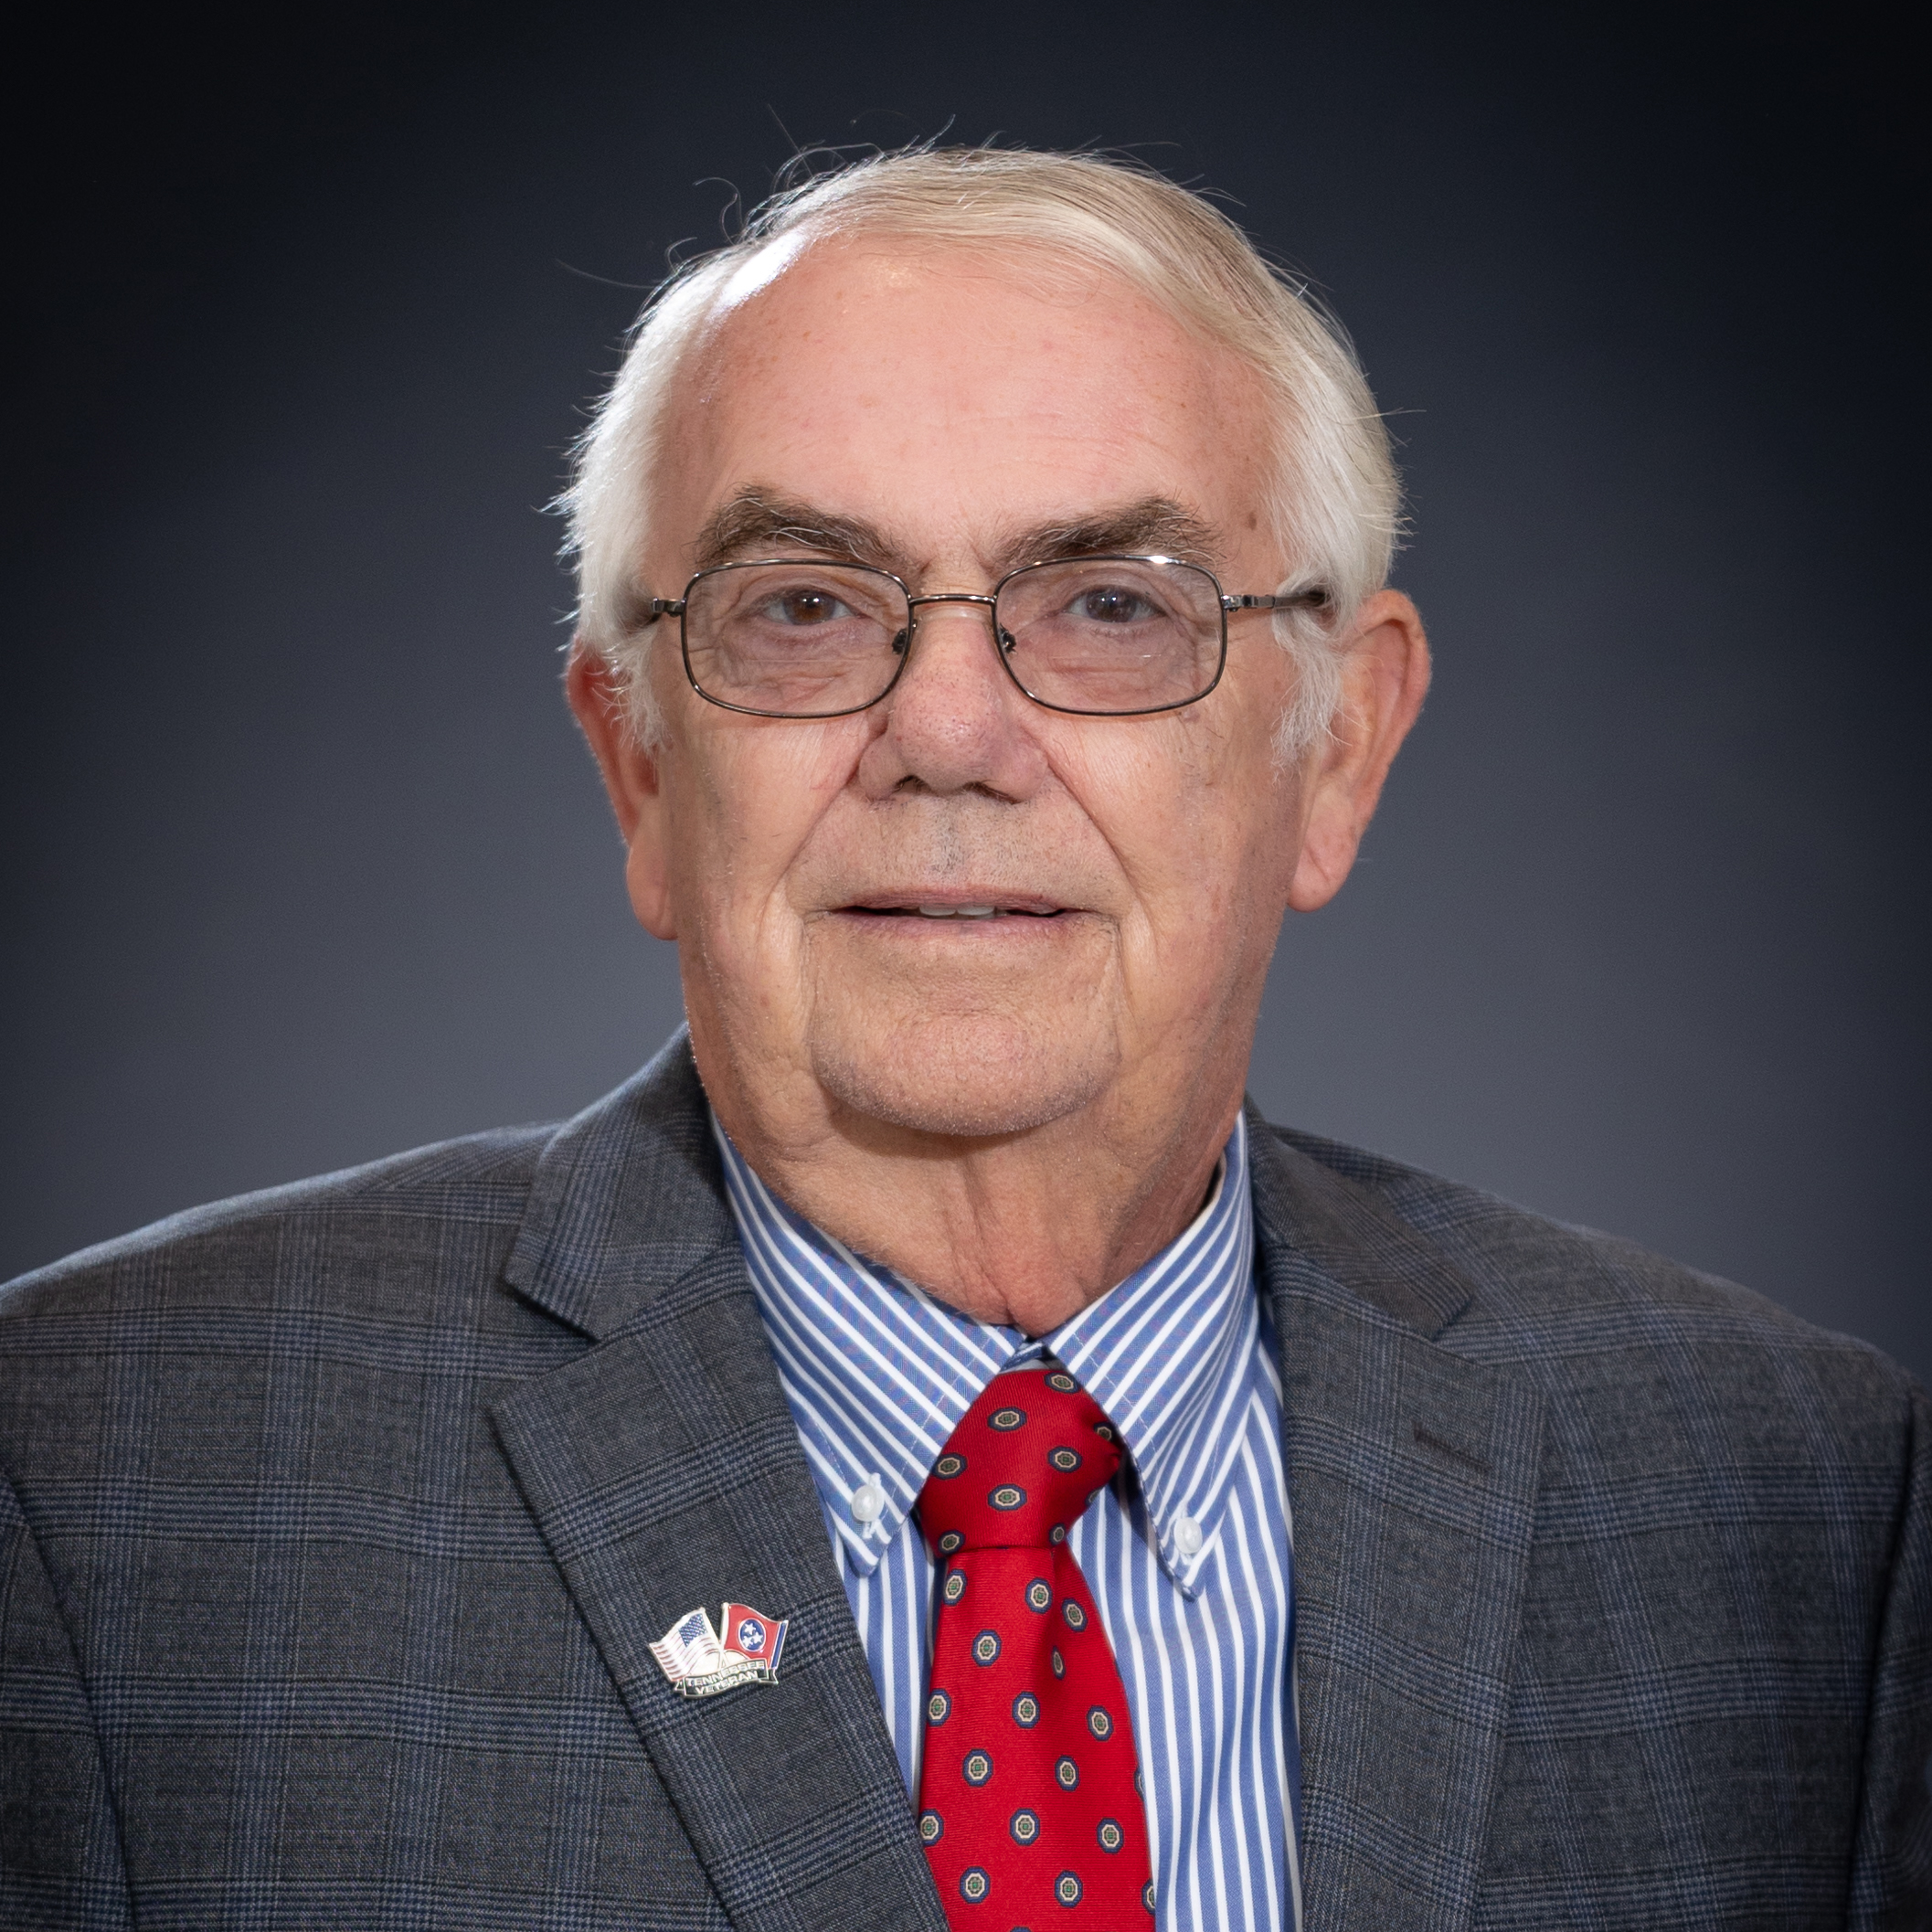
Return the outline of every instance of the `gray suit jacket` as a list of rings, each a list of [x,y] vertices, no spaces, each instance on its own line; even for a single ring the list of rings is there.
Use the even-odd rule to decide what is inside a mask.
[[[737,1927],[748,1932],[944,1926],[729,1219],[688,1046],[679,1038],[632,1084],[562,1129],[494,1133],[186,1215],[20,1280],[0,1302],[0,1920],[5,1927]],[[1469,1190],[1257,1122],[1252,1143],[1261,1273],[1280,1344],[1295,1546],[1308,1926],[1329,1928],[1927,1925],[1930,1444],[1923,1394],[1877,1353],[1619,1242],[1549,1224]],[[792,1619],[779,1683],[694,1703],[672,1695],[645,1647],[683,1613],[732,1596]]]

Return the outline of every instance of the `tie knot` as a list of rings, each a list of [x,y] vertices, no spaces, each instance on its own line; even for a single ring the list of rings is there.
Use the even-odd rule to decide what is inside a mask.
[[[961,1549],[1037,1546],[1062,1543],[1094,1495],[1113,1478],[1121,1453],[1103,1411],[1063,1369],[1044,1373],[1010,1373],[996,1376],[957,1426],[919,1494],[920,1528],[934,1555],[943,1557]]]

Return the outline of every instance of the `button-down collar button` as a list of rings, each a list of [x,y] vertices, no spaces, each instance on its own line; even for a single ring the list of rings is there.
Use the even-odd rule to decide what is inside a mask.
[[[1203,1529],[1199,1523],[1191,1516],[1184,1513],[1174,1517],[1172,1527],[1172,1534],[1175,1548],[1183,1557],[1192,1557],[1201,1551],[1205,1539]]]
[[[870,1524],[880,1517],[886,1506],[886,1497],[882,1489],[868,1480],[853,1491],[850,1498],[850,1508],[853,1518],[861,1524]]]

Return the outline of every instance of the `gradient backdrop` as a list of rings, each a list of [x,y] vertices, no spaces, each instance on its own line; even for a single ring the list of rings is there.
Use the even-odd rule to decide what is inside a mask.
[[[1315,278],[1350,325],[1402,444],[1415,529],[1398,574],[1432,624],[1438,688],[1343,899],[1283,937],[1252,1083],[1268,1111],[1662,1247],[1932,1369],[1922,1224],[1927,1192],[1923,378],[1907,219],[1926,186],[1905,56],[1842,9],[1713,16],[991,5],[970,9],[334,8],[216,29],[174,15],[126,38],[79,8],[16,48],[10,315],[24,324],[7,523],[2,1276],[184,1205],[487,1125],[571,1112],[624,1077],[677,1022],[674,958],[632,926],[604,803],[557,688],[567,588],[543,505],[621,333],[674,244],[713,242],[735,193],[755,201],[797,143],[977,137],[1124,146],[1233,198],[1250,230]]]

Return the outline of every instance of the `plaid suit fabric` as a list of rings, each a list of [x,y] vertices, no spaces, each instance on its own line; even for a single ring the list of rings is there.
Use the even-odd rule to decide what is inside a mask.
[[[943,1926],[740,1262],[688,1057],[568,1128],[484,1137],[177,1219],[15,1284],[0,1314],[0,1462],[17,1506],[0,1558],[0,1925],[25,1927],[767,1927]],[[730,1594],[792,1615],[781,1684],[693,1706],[673,1695],[642,1649],[684,1610]],[[508,1285],[532,1252],[544,1283],[535,1298]]]
[[[34,1535],[15,1533],[4,1568],[7,1784],[41,1794],[36,1817],[10,1811],[0,1861],[0,1921],[11,1926],[633,1926],[641,1895],[665,1925],[713,1928],[725,1923],[483,1419],[489,1394],[582,1353],[582,1340],[495,1286],[525,1206],[542,1137],[506,1135],[175,1221],[16,1287],[6,1303],[4,1460]],[[48,1638],[31,1659],[15,1651],[16,1619],[45,1620],[40,1597],[58,1598],[70,1648],[65,1672]],[[74,1793],[58,1813],[45,1795],[56,1777]],[[80,1778],[94,1738],[104,1772]],[[64,1840],[86,1837],[85,1874]]]
[[[689,1052],[680,1039],[631,1085],[566,1127],[490,1135],[184,1216],[23,1279],[0,1303],[0,1927],[943,1927],[943,1922],[730,1223]],[[1739,1290],[1353,1152],[1254,1126],[1254,1184],[1263,1278],[1282,1348],[1285,1444],[1297,1528],[1307,1924],[1317,1927],[1925,1925],[1928,1432],[1916,1388],[1870,1350],[1810,1330]],[[646,1645],[688,1609],[729,1596],[793,1619],[780,1683],[692,1704],[663,1684]]]
[[[1292,1238],[1262,1242],[1284,1346],[1284,1419],[1296,1516],[1308,1922],[1524,1927],[1932,1926],[1932,1848],[1926,1778],[1932,1736],[1932,1435],[1923,1391],[1869,1346],[1814,1330],[1757,1297],[1604,1236],[1550,1224],[1490,1197],[1311,1137],[1287,1134],[1257,1167],[1257,1215]]]

